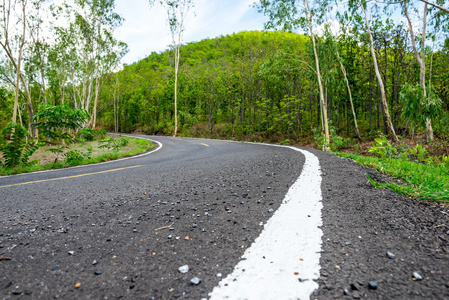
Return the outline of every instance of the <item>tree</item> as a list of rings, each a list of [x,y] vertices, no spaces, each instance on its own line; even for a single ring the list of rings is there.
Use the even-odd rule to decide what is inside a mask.
[[[9,63],[7,81],[14,88],[15,96],[12,118],[14,124],[17,120],[17,114],[19,110],[19,94],[23,95],[26,100],[29,114],[28,115],[29,119],[28,126],[34,138],[37,138],[37,132],[32,130],[31,121],[34,114],[33,104],[31,98],[30,83],[24,75],[23,67],[24,53],[27,42],[30,42],[29,32],[35,32],[41,21],[39,15],[39,11],[41,4],[44,0],[34,0],[30,3],[26,0],[15,1],[7,0],[0,4],[0,28],[1,32],[0,45],[5,53]],[[14,26],[10,23],[15,23],[19,26]]]
[[[269,16],[270,20],[265,25],[266,29],[273,28],[281,28],[289,31],[293,29],[296,29],[301,26],[309,31],[315,59],[315,72],[317,77],[320,100],[323,117],[325,142],[324,147],[325,150],[329,150],[330,139],[327,112],[327,105],[325,99],[322,76],[320,68],[320,63],[317,51],[317,44],[314,29],[314,16],[319,12],[323,13],[327,6],[326,1],[316,1],[319,7],[316,9],[311,8],[309,4],[309,0],[303,0],[303,5],[301,8],[299,0],[260,0],[260,2],[257,6],[259,11]]]
[[[426,3],[424,4],[422,33],[421,38],[421,53],[419,53],[416,45],[416,41],[414,32],[413,27],[408,9],[407,0],[403,0],[403,10],[406,17],[408,23],[411,42],[415,56],[420,68],[420,78],[419,83],[422,89],[421,90],[423,94],[423,99],[427,98],[426,91],[426,81],[425,77],[426,69],[426,61],[425,63],[426,56],[425,49],[426,31],[428,8],[428,4]],[[427,141],[434,139],[433,131],[430,118],[426,118],[426,135]]]
[[[172,39],[172,43],[174,59],[174,70],[175,74],[174,93],[174,98],[175,124],[175,128],[173,136],[177,136],[178,126],[178,107],[177,109],[178,101],[178,75],[180,60],[180,51],[182,44],[182,38],[185,27],[185,22],[188,13],[190,9],[194,7],[194,0],[149,0],[150,5],[154,5],[155,2],[159,2],[159,4],[165,8],[167,12],[167,19]]]
[[[379,70],[379,66],[377,60],[377,56],[374,47],[374,43],[372,33],[371,34],[370,22],[369,22],[366,10],[366,2],[362,2],[362,0],[357,0],[357,6],[362,10],[367,32],[369,37],[370,43],[370,50],[373,61],[375,72],[376,77],[378,81],[381,95],[382,103],[389,128],[392,135],[394,141],[397,142],[399,141],[394,128],[389,111],[387,100],[386,93],[385,85]]]
[[[113,29],[121,25],[123,20],[118,14],[114,12],[115,0],[75,0],[72,7],[65,3],[61,6],[53,6],[52,9],[54,17],[66,19],[68,26],[55,26],[55,34],[58,42],[55,46],[53,63],[60,69],[60,78],[63,85],[66,78],[66,74],[70,74],[70,78],[73,91],[73,99],[75,108],[85,109],[92,113],[89,122],[90,127],[95,127],[96,123],[98,102],[101,94],[102,88],[106,80],[117,67],[121,58],[127,53],[127,45],[114,39]]]

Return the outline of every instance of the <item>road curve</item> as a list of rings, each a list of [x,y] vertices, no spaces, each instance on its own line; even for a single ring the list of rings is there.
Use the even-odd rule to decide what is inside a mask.
[[[157,153],[105,164],[0,178],[0,197],[2,204],[0,211],[0,257],[8,257],[12,260],[1,261],[0,290],[1,297],[5,299],[14,298],[16,293],[29,298],[95,299],[124,297],[130,299],[206,298],[220,280],[232,272],[246,250],[260,234],[268,221],[279,208],[289,189],[300,176],[305,157],[293,149],[243,143],[167,137],[150,137],[164,145]],[[179,273],[178,267],[189,265],[189,273]],[[195,285],[189,281],[195,277],[200,278],[202,283]]]

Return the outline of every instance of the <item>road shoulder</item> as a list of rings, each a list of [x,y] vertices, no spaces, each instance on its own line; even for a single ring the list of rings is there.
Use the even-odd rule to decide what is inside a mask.
[[[394,193],[388,190],[376,189],[369,183],[365,174],[377,172],[361,166],[348,159],[340,158],[332,154],[314,150],[309,150],[319,157],[323,175],[322,189],[323,193],[323,240],[321,262],[322,267],[319,282],[319,289],[314,292],[310,299],[444,299],[449,298],[449,214],[443,205],[433,202],[411,199]],[[422,280],[413,276],[415,272],[422,276]],[[388,257],[387,252],[394,254],[395,259]]]

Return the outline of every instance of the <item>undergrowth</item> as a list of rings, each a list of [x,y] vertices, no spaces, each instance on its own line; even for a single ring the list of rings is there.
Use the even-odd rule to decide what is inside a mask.
[[[377,188],[384,188],[389,189],[395,192],[409,197],[439,201],[449,202],[449,166],[442,164],[435,165],[422,163],[411,160],[407,160],[399,158],[363,156],[347,153],[335,153],[340,156],[353,159],[361,165],[375,169],[385,174],[401,179],[404,184],[400,184],[393,182],[379,183],[370,178],[367,173],[369,181]]]
[[[129,145],[130,150],[126,150],[121,148],[113,147],[113,151],[108,152],[97,156],[92,156],[92,151],[83,152],[78,150],[71,150],[66,153],[64,160],[58,160],[45,164],[35,164],[27,166],[23,166],[14,168],[7,168],[0,165],[0,176],[4,176],[39,171],[54,169],[59,169],[74,166],[91,164],[103,162],[131,156],[151,150],[154,146],[154,144],[147,140],[143,139],[133,139],[120,137],[116,140],[119,140],[121,144]],[[108,139],[107,142],[114,142]],[[126,142],[122,141],[126,138]]]

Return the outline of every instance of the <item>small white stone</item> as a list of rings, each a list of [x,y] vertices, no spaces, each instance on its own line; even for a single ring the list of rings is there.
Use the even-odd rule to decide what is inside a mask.
[[[188,272],[189,270],[189,269],[188,265],[185,265],[180,267],[179,266],[178,271],[183,274]]]

